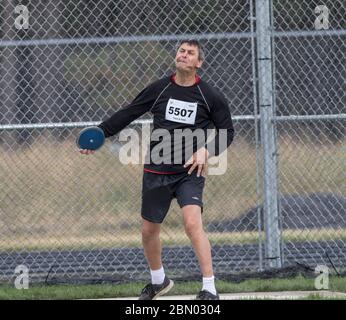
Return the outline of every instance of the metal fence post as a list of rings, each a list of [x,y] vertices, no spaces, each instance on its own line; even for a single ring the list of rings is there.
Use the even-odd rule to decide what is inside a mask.
[[[256,0],[256,7],[257,46],[258,76],[259,99],[261,126],[261,137],[263,149],[264,191],[264,204],[263,208],[265,233],[266,237],[265,250],[265,259],[269,262],[265,265],[271,268],[280,268],[282,264],[281,261],[281,246],[280,248],[281,239],[279,223],[278,198],[277,167],[277,158],[275,132],[274,123],[272,122],[274,113],[273,82],[273,61],[271,37],[271,0]]]

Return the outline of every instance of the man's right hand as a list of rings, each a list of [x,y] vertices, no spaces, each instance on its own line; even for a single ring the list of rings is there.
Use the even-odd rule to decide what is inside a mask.
[[[81,149],[78,151],[82,154],[87,155],[93,154],[96,152],[92,150],[82,149]]]

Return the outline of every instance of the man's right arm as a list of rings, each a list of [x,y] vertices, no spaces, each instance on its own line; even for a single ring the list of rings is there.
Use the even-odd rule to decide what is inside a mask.
[[[123,129],[133,121],[135,120],[151,109],[155,101],[157,95],[156,88],[155,84],[151,84],[140,92],[134,100],[130,104],[116,112],[109,118],[101,123],[99,126],[104,132],[106,138],[115,135]]]

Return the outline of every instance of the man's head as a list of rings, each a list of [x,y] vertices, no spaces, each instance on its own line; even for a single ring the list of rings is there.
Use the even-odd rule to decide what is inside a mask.
[[[203,51],[201,46],[197,40],[183,40],[178,44],[175,60],[176,70],[184,72],[195,71],[202,66],[203,61],[204,57]]]

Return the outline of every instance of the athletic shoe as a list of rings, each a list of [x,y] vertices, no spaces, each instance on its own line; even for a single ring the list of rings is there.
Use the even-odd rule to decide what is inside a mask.
[[[162,284],[156,285],[150,283],[145,286],[142,290],[140,295],[139,300],[155,300],[156,298],[165,294],[173,287],[174,283],[172,280],[170,280],[166,275],[164,281]]]
[[[219,295],[217,294],[215,295],[210,292],[206,290],[201,290],[197,296],[196,295],[196,300],[220,300]]]

